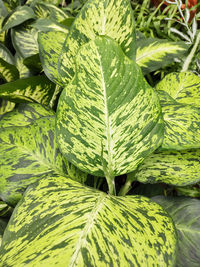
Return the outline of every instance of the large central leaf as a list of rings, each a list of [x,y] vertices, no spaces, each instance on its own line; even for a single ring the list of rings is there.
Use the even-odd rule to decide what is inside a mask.
[[[175,261],[176,243],[176,235],[172,220],[161,206],[145,197],[139,196],[115,197],[93,189],[88,188],[76,182],[64,177],[57,177],[39,181],[38,185],[30,186],[23,198],[15,210],[4,235],[0,258],[1,266],[42,266],[61,267],[90,266],[109,267],[140,266],[144,267],[155,266],[169,267],[174,266]]]
[[[63,49],[60,55],[59,65],[59,69],[60,77],[65,85],[67,83],[73,78],[75,68],[74,59],[80,47],[84,44],[100,35],[105,35],[110,37],[117,41],[121,46],[126,55],[133,59],[135,58],[136,49],[135,46],[135,28],[132,11],[129,0],[89,0],[81,10],[78,15],[73,24],[64,44]]]
[[[57,140],[62,152],[69,161],[83,170],[98,176],[114,176],[129,172],[135,169],[139,163],[160,145],[163,133],[163,123],[158,99],[152,88],[148,85],[144,78],[140,69],[135,62],[126,57],[118,44],[110,38],[102,37],[98,37],[95,41],[91,41],[80,49],[76,59],[76,74],[74,79],[63,91],[59,101],[57,113]]]

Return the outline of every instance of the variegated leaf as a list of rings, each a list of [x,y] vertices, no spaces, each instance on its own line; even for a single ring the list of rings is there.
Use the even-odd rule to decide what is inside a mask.
[[[34,103],[27,103],[25,104],[20,104],[12,111],[6,114],[0,118],[0,131],[8,127],[19,126],[24,126],[28,125],[32,123],[36,120],[43,117],[47,117],[55,115],[54,111],[50,108],[49,107]]]
[[[164,139],[161,148],[171,150],[180,150],[196,148],[200,148],[200,109],[194,107],[190,105],[176,103],[166,104],[161,104],[163,116],[165,124]]]
[[[184,186],[196,183],[200,181],[200,148],[195,150],[175,151],[166,151],[154,153],[144,161],[137,171],[137,172],[132,174],[132,180],[137,180],[143,183],[157,183],[162,182],[168,184],[179,186]]]
[[[5,82],[9,82],[17,80],[19,77],[19,72],[15,66],[16,65],[13,65],[9,63],[8,63],[1,58],[0,59],[0,76]]]
[[[15,102],[37,102],[48,106],[54,94],[55,88],[55,84],[50,81],[45,75],[40,75],[42,76],[36,76],[23,79],[16,80],[16,81],[0,85],[0,97]]]
[[[2,239],[4,231],[7,225],[8,221],[7,219],[3,218],[0,217],[0,247],[2,243]]]
[[[27,78],[33,76],[34,76],[34,72],[28,68],[26,67],[28,66],[24,65],[24,58],[18,53],[16,53],[15,56],[15,63],[17,68],[19,72],[20,78]]]
[[[109,177],[123,174],[131,171],[161,144],[163,135],[163,123],[161,111],[157,95],[145,80],[140,69],[135,62],[126,57],[118,44],[108,37],[97,37],[95,41],[91,41],[80,49],[76,59],[76,73],[74,79],[63,91],[59,99],[57,114],[57,140],[61,150],[68,160],[81,169],[98,176],[104,176]]]
[[[0,98],[0,119],[2,115],[14,109],[15,105],[15,103],[4,99]]]
[[[13,211],[13,208],[7,204],[7,203],[0,200],[0,217],[5,217],[3,218],[8,217],[10,217]]]
[[[129,0],[105,0],[101,1],[97,0],[89,0],[83,7],[79,13],[72,26],[69,34],[66,40],[62,51],[60,55],[59,64],[59,71],[60,77],[63,81],[63,85],[67,83],[71,80],[74,75],[75,67],[74,60],[79,48],[90,40],[94,40],[97,36],[101,35],[105,35],[110,37],[115,40],[116,40],[128,57],[134,59],[136,51],[135,44],[135,27],[133,18],[132,11]]]
[[[163,207],[172,217],[176,227],[178,235],[178,249],[176,267],[199,267],[200,259],[200,204],[200,200],[196,199],[187,198],[179,197],[163,197],[159,196],[161,197],[157,197],[151,198]]]
[[[3,26],[2,30],[4,31],[14,27],[30,19],[32,19],[36,17],[32,9],[26,5],[22,6],[18,6],[12,13],[8,18]]]
[[[62,83],[58,73],[57,66],[58,58],[61,52],[64,41],[66,37],[66,34],[62,32],[56,31],[50,31],[46,33],[39,33],[38,41],[39,47],[40,58],[44,69],[44,71],[48,78],[52,81],[59,84],[60,85],[62,85]]]
[[[33,71],[37,73],[41,73],[43,70],[42,65],[40,61],[39,53],[36,54],[31,56],[30,56],[24,59],[23,62],[24,65],[28,67],[27,68],[32,70]]]
[[[199,108],[200,106],[200,77],[199,77],[191,72],[183,72],[179,73],[171,73],[165,76],[165,78],[158,83],[156,87],[157,90],[161,90],[165,91],[175,100],[180,103],[186,104],[190,104]]]
[[[14,64],[15,62],[14,58],[10,51],[9,51],[7,47],[0,43],[0,58],[1,58],[5,61],[10,64]]]
[[[137,41],[137,45],[136,60],[137,64],[142,68],[144,74],[154,71],[171,63],[175,61],[173,60],[181,56],[187,51],[188,47],[184,42],[171,42],[167,40],[157,39],[151,38],[145,39],[147,38],[142,38],[141,40]]]
[[[93,189],[85,187],[78,183],[62,177],[40,180],[39,184],[29,187],[22,200],[18,205],[14,212],[7,228],[4,234],[2,247],[0,253],[0,260],[3,266],[23,266],[27,265],[32,266],[108,266],[118,267],[119,266],[158,266],[169,267],[174,266],[175,262],[176,246],[176,234],[172,220],[162,207],[147,198],[140,196],[115,197]]]
[[[16,126],[4,128],[0,132],[0,178],[0,198],[14,206],[18,202],[27,186],[39,179],[45,179],[48,175],[65,174],[65,167],[62,156],[59,151],[56,143],[54,131],[55,127],[55,116],[45,116],[34,121],[34,122],[24,126]],[[14,113],[13,120],[16,117]]]
[[[50,3],[43,1],[39,1],[34,4],[33,2],[32,8],[33,8],[36,15],[40,18],[50,18],[57,22],[61,22],[65,19],[69,17],[70,16],[59,7],[56,7],[55,4],[52,3],[52,0],[48,2]]]
[[[38,44],[37,40],[38,36],[38,30],[32,27],[31,27],[30,23],[29,23],[22,26],[21,25],[18,27],[12,28],[11,32],[12,42],[16,51],[24,58],[37,54],[39,52],[38,49]]]
[[[45,18],[45,19],[40,18],[42,19],[38,19],[32,24],[32,28],[33,27],[40,31],[45,32],[51,31],[55,31],[58,32],[56,31],[64,32],[66,36],[69,32],[69,31],[66,26],[62,24],[54,21],[55,20]]]

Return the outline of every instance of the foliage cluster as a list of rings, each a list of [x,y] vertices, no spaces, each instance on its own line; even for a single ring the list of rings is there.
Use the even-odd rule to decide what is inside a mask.
[[[0,250],[0,266],[179,266],[198,267],[200,262],[199,250],[200,222],[199,189],[200,173],[200,81],[198,64],[200,35],[197,22],[199,13],[190,21],[188,8],[181,10],[182,1],[176,1],[163,10],[160,5],[156,8],[150,5],[150,1],[111,0],[71,1],[70,5],[62,1],[16,0],[0,1],[1,24],[0,41],[0,196],[0,236],[2,243]]]

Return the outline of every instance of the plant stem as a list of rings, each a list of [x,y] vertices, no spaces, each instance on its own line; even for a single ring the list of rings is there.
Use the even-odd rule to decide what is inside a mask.
[[[190,53],[186,59],[183,65],[181,72],[183,72],[187,71],[194,55],[198,47],[198,45],[200,41],[200,32],[199,32],[196,39],[195,43]]]
[[[122,186],[118,195],[120,196],[124,196],[130,191],[132,182],[134,181],[134,176],[135,178],[134,172],[133,172],[129,174],[127,174],[127,178],[125,184]]]
[[[110,195],[116,195],[115,182],[115,177],[110,175],[107,175],[106,178],[108,184],[109,192]]]

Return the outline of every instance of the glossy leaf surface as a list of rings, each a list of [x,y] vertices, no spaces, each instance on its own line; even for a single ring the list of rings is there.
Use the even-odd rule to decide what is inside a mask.
[[[156,87],[157,90],[161,90],[165,91],[175,100],[180,103],[186,104],[190,104],[194,106],[199,108],[200,106],[200,77],[199,77],[191,72],[182,72],[180,73],[171,73],[165,76],[165,78],[158,83]]]
[[[199,255],[200,247],[200,200],[196,199],[187,198],[181,197],[171,198],[173,197],[155,197],[152,199],[162,206],[172,217],[176,227],[178,235],[178,247],[177,260],[176,267],[199,267],[200,259],[200,253]]]
[[[166,151],[154,153],[149,156],[143,163],[139,168],[137,172],[133,176],[133,180],[135,179],[143,183],[157,183],[162,182],[168,184],[179,186],[184,186],[197,183],[200,179],[200,160],[199,162],[200,154],[200,148],[195,150],[175,151]]]
[[[153,90],[146,82],[139,67],[135,63],[125,56],[123,52],[116,42],[109,38],[102,37],[98,37],[95,41],[91,41],[80,49],[76,59],[76,74],[74,79],[63,91],[59,100],[57,112],[57,140],[61,150],[68,160],[84,171],[99,176],[107,176],[106,173],[110,176],[114,176],[129,172],[135,169],[139,163],[140,163],[161,144],[163,135],[163,122],[159,102],[157,96]]]
[[[171,63],[174,62],[174,58],[180,57],[184,53],[187,51],[187,46],[183,43],[185,42],[171,42],[167,40],[162,40],[150,38],[146,39],[147,38],[143,38],[137,42],[136,62],[142,69],[144,74],[154,71]]]
[[[129,0],[105,0],[101,1],[97,0],[89,0],[83,7],[79,13],[72,26],[69,34],[66,40],[62,51],[60,55],[59,64],[59,69],[60,77],[65,85],[67,82],[68,84],[74,75],[75,67],[74,60],[77,53],[80,47],[84,44],[100,35],[105,35],[110,37],[118,42],[122,49],[130,58],[135,59],[136,48],[135,47],[135,29],[131,6]]]
[[[40,180],[39,184],[29,187],[20,203],[15,210],[4,236],[0,259],[4,266],[10,266],[14,265],[21,266],[28,264],[31,266],[98,266],[123,266],[127,265],[140,266],[162,266],[167,267],[174,266],[175,260],[176,240],[176,236],[173,224],[171,219],[161,206],[144,197],[139,196],[115,197],[93,189],[85,187],[78,183],[62,177],[57,177],[44,180]]]
[[[62,85],[61,79],[60,79],[57,68],[58,58],[61,52],[64,41],[66,37],[66,34],[62,32],[56,31],[50,31],[46,33],[39,33],[38,44],[39,42],[39,47],[40,57],[44,70],[45,73],[50,80],[61,85]]]

